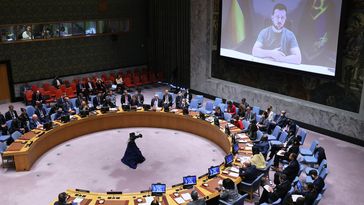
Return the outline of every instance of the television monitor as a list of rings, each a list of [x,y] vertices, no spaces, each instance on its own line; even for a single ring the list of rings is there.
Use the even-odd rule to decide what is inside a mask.
[[[197,181],[197,177],[195,176],[187,176],[183,177],[183,186],[186,190],[186,188],[189,189],[193,187],[193,185],[196,185]]]
[[[220,166],[213,166],[209,168],[208,171],[208,178],[212,178],[218,175],[219,173],[220,175]]]
[[[226,168],[227,166],[231,166],[233,162],[234,159],[234,155],[232,154],[228,154],[230,155],[225,156],[225,164]]]
[[[47,131],[52,129],[53,127],[53,123],[54,122],[50,121],[43,124],[44,131],[45,129]]]
[[[70,122],[70,115],[65,115],[61,116],[61,122],[64,123]]]
[[[278,67],[278,69],[287,69],[312,73],[330,76],[335,76],[336,67],[339,66],[337,59],[339,46],[339,39],[341,15],[343,0],[317,1],[295,0],[296,1],[280,0],[275,1],[259,0],[223,0],[221,11],[221,26],[220,55],[226,57]]]
[[[158,184],[152,184],[151,186],[151,190],[152,196],[162,196],[166,191],[166,184],[156,183]]]
[[[236,143],[234,144],[233,145],[233,154],[237,154],[239,150],[239,145],[240,144]]]

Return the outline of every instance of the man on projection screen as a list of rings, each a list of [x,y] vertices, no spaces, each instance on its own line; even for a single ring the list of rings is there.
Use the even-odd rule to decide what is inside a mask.
[[[260,32],[252,50],[252,54],[253,56],[272,60],[280,62],[283,62],[295,64],[301,64],[301,54],[299,46],[295,36],[293,32],[284,27],[286,21],[287,7],[282,4],[276,4],[273,9],[271,19],[273,25],[268,27],[264,29]]]

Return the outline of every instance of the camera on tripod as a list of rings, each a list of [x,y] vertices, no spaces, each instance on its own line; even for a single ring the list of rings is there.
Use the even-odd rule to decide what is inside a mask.
[[[134,140],[138,138],[142,138],[142,134],[134,132],[133,132],[129,134],[130,140]]]

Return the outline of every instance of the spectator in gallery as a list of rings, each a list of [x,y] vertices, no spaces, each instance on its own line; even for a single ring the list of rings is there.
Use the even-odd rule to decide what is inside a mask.
[[[115,80],[115,82],[117,86],[117,93],[120,93],[124,91],[124,84],[122,76],[120,74],[118,75],[117,76]]]
[[[63,83],[63,81],[57,76],[53,79],[52,84],[52,85],[58,89],[60,88],[60,87]]]
[[[33,39],[33,37],[31,31],[31,26],[29,25],[27,25],[25,31],[23,31],[22,35],[22,39],[25,40],[29,40]]]
[[[43,97],[39,90],[37,90],[37,91],[33,93],[32,98],[32,105],[34,106],[36,105],[36,101],[37,102],[43,103]]]

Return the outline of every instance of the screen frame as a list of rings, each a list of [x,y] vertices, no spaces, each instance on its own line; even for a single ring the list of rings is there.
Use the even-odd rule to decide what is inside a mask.
[[[343,67],[342,65],[343,59],[343,52],[344,30],[346,26],[345,19],[347,19],[348,13],[347,9],[348,1],[341,0],[342,4],[341,7],[341,11],[339,23],[338,43],[336,56],[335,75],[333,76],[316,73],[311,72],[307,71],[297,70],[291,68],[283,67],[267,64],[240,59],[224,56],[221,55],[221,43],[222,21],[222,0],[220,0],[219,5],[220,5],[219,12],[219,20],[217,42],[217,47],[218,57],[224,61],[233,63],[237,65],[243,65],[245,66],[241,69],[244,70],[246,69],[244,67],[256,68],[262,70],[266,72],[274,71],[303,76],[331,80],[340,78],[339,76]],[[219,76],[213,76],[213,70],[211,66],[210,73],[210,77],[229,81]],[[243,84],[238,82],[233,83]],[[212,46],[211,48],[211,54],[212,52]],[[234,81],[230,81],[228,82],[232,82]]]
[[[208,178],[212,178],[215,177],[220,174],[221,170],[220,171],[220,166],[211,166],[208,170]],[[219,172],[218,173],[214,175],[210,175],[210,170],[215,168],[218,168],[219,170]]]
[[[195,175],[191,175],[187,176],[184,176],[183,179],[183,186],[192,186],[197,184],[197,176]],[[185,183],[185,178],[192,178],[192,176],[195,180],[195,183],[191,184],[185,184],[184,181]]]
[[[161,196],[166,193],[166,184],[159,183],[155,183],[151,185],[151,192],[152,196]],[[154,187],[156,186],[162,186],[164,187],[164,191],[162,192],[153,192],[153,187]]]
[[[231,153],[229,154],[224,157],[225,161],[225,166],[228,167],[226,166],[231,166],[233,164],[234,160],[234,155],[235,154]],[[227,162],[228,157],[230,157],[231,155],[232,159],[230,163]]]

